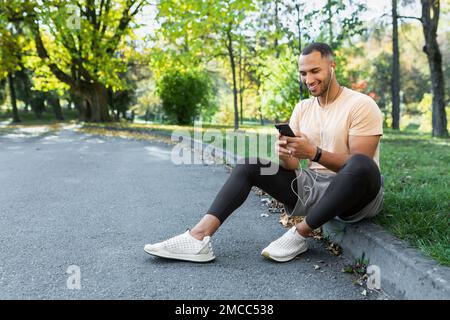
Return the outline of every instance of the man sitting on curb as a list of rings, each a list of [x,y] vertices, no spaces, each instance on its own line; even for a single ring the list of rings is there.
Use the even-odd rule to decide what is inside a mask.
[[[145,245],[144,250],[149,254],[161,257],[198,262],[206,262],[215,259],[210,238],[229,215],[242,205],[253,186],[257,186],[282,203],[289,214],[307,216],[303,220],[261,251],[264,257],[280,262],[289,261],[309,248],[305,239],[311,235],[312,231],[334,218],[347,222],[355,222],[375,215],[381,211],[383,203],[383,191],[379,166],[379,145],[382,132],[382,113],[371,97],[339,85],[335,73],[336,64],[330,47],[323,43],[312,43],[302,51],[299,60],[299,66],[302,80],[313,97],[299,102],[292,113],[290,125],[297,137],[278,136],[276,146],[280,161],[280,165],[276,173],[272,175],[261,174],[261,170],[272,165],[246,159],[242,163],[238,163],[217,195],[207,213],[191,230],[162,242]],[[310,159],[308,169],[297,170],[300,159]]]

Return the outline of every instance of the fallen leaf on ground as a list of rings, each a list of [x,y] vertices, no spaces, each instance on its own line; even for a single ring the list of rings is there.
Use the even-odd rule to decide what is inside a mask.
[[[293,226],[302,221],[304,217],[300,216],[289,216],[288,214],[284,213],[280,215],[280,217],[279,222],[285,227],[289,228]]]
[[[326,249],[334,254],[334,255],[338,256],[342,253],[342,249],[338,244],[334,243],[330,243]]]

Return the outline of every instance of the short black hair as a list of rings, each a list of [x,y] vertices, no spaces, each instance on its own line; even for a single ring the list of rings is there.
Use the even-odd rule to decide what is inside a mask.
[[[321,56],[324,57],[328,57],[333,58],[334,54],[330,46],[325,43],[315,42],[308,45],[301,51],[301,55],[307,55],[315,51],[320,52]]]

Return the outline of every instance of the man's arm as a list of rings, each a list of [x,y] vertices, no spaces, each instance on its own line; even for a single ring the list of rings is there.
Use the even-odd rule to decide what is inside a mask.
[[[349,146],[350,154],[341,154],[333,153],[323,150],[322,155],[318,163],[333,171],[338,172],[343,165],[347,162],[350,157],[355,154],[362,154],[366,155],[370,158],[374,157],[378,144],[380,140],[380,136],[379,135],[375,136],[349,136]],[[315,155],[315,150],[314,152],[309,159],[313,159]]]
[[[323,150],[319,163],[329,169],[337,173],[340,169],[351,156],[355,154],[364,154],[371,158],[374,157],[380,139],[380,135],[376,135],[374,136],[349,136],[349,149],[350,153],[346,154],[342,154],[334,153]],[[285,156],[289,156],[289,150],[292,150],[292,156],[297,162],[298,167],[298,159],[313,159],[315,156],[317,148],[304,134],[300,134],[300,136],[295,138],[287,138],[288,143],[285,147],[287,151],[282,153]],[[293,161],[289,160],[288,165],[293,164]]]

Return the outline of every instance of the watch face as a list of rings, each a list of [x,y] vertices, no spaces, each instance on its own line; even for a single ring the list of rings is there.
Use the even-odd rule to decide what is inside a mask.
[[[315,162],[319,161],[320,158],[322,153],[322,149],[319,147],[317,147],[316,155],[315,156],[313,160],[311,161]]]

